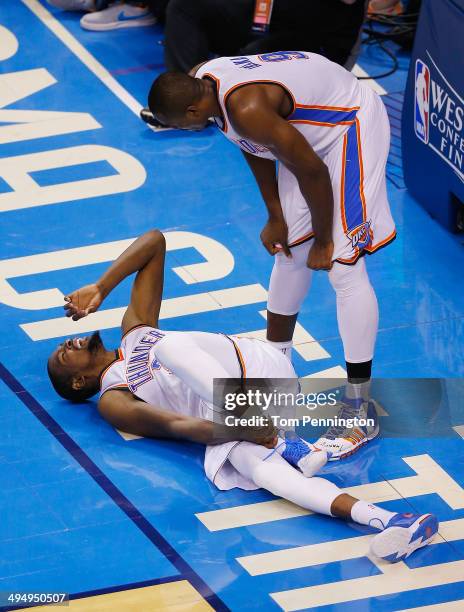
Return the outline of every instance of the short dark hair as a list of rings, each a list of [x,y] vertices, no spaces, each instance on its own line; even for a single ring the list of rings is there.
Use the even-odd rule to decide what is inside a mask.
[[[172,71],[163,73],[155,80],[151,87],[148,98],[148,103],[150,110],[155,116],[160,115],[167,118],[170,118],[182,116],[190,105],[201,98],[201,90],[197,79],[181,72],[174,72]]]
[[[77,403],[86,401],[98,392],[98,385],[91,387],[87,385],[79,389],[74,389],[72,385],[72,378],[66,375],[61,375],[54,371],[51,365],[51,357],[47,363],[47,369],[48,375],[54,389],[62,398]]]

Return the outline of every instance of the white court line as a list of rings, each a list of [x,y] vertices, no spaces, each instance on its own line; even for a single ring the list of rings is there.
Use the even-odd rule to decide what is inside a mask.
[[[368,502],[374,503],[431,494],[437,494],[454,510],[464,508],[464,489],[439,465],[427,454],[408,457],[403,457],[403,461],[414,471],[416,475],[364,484],[341,489],[341,491]],[[197,513],[196,516],[209,531],[217,531],[310,515],[312,512],[283,499],[271,500],[273,501],[262,502]]]
[[[414,612],[418,611],[423,612],[462,612],[464,609],[464,600],[456,600],[454,601],[446,602],[423,606],[401,610],[400,612]]]
[[[302,357],[305,361],[309,361],[329,358],[330,355],[314,338],[301,324],[297,322],[295,328],[293,339],[293,347]],[[266,328],[253,331],[234,334],[240,337],[249,337],[256,338],[260,340],[266,340]],[[262,310],[258,313],[265,319],[267,319],[267,310]]]
[[[159,320],[220,310],[226,308],[233,308],[263,302],[267,300],[267,293],[263,286],[258,283],[190,295],[163,299],[160,314]],[[21,329],[34,341],[56,338],[68,335],[84,334],[88,332],[119,327],[127,306],[98,311],[90,318],[86,317],[76,322],[63,316],[24,324],[20,324]]]
[[[55,35],[87,68],[108,87],[113,94],[117,97],[133,112],[138,116],[143,107],[108,71],[51,13],[36,0],[21,0]],[[380,95],[385,95],[387,92],[382,86],[373,79],[369,79],[365,83]],[[354,65],[352,72],[355,76],[369,76],[367,72],[361,68],[358,64]],[[165,131],[165,129],[161,129],[158,131]]]
[[[454,426],[453,428],[459,436],[460,435],[464,440],[464,425],[460,425],[458,426]]]
[[[375,535],[371,534],[352,538],[284,549],[270,552],[236,558],[238,562],[253,576],[314,566],[327,563],[339,562],[362,557],[367,555],[370,541]],[[461,540],[464,533],[464,518],[440,522],[439,535],[431,544],[432,545]]]
[[[50,12],[36,0],[21,0],[43,23],[93,74],[122,102],[135,114],[139,116],[140,111],[143,107],[108,71]]]
[[[381,96],[388,93],[375,79],[371,78],[365,80],[366,85],[368,86]],[[370,76],[368,73],[357,64],[356,63],[351,72],[357,77],[365,77]]]
[[[338,366],[333,367],[313,373],[302,378],[318,378],[337,379],[341,379],[346,380],[346,371],[343,367],[338,365]],[[332,384],[332,381],[329,382]]]
[[[385,565],[386,572],[378,575],[346,580],[269,594],[284,611],[289,612],[310,608],[349,602],[361,599],[365,599],[406,592],[461,582],[464,575],[464,560],[451,562],[410,569],[404,563],[390,564]]]

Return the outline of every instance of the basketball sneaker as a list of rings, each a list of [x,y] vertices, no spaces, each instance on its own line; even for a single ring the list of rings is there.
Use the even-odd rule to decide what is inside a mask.
[[[124,3],[122,4],[114,4],[103,10],[84,15],[80,20],[80,24],[83,29],[94,31],[102,31],[126,28],[149,26],[157,22],[156,18],[147,7],[142,7]]]
[[[287,462],[301,471],[305,477],[309,478],[315,475],[328,461],[328,452],[322,449],[316,448],[295,434],[291,435],[290,432],[285,432],[285,448],[281,455]]]
[[[437,517],[432,514],[425,514],[423,515],[408,513],[403,514],[399,513],[394,515],[388,523],[385,529],[373,538],[371,544],[371,553],[375,556],[394,563],[398,562],[407,558],[416,550],[427,545],[431,542],[438,531],[439,525]]]
[[[342,401],[341,409],[337,416],[339,420],[344,420],[345,422],[365,420],[369,419],[372,424],[368,426],[354,424],[351,428],[345,424],[335,425],[329,428],[325,434],[315,442],[314,446],[321,449],[326,450],[329,454],[329,461],[339,460],[349,456],[361,448],[364,444],[378,436],[379,430],[378,415],[375,400],[366,401],[361,398],[352,399],[345,397]]]

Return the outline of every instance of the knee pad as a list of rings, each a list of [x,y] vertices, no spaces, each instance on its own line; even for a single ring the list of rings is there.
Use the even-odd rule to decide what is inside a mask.
[[[355,265],[346,265],[335,262],[332,269],[329,272],[329,280],[337,295],[341,296],[350,295],[371,286],[364,259],[363,257],[357,261]]]
[[[268,310],[276,314],[290,316],[298,313],[311,284],[312,271],[306,265],[308,255],[310,247],[309,242],[292,249],[292,257],[288,258],[282,252],[276,255],[269,285]]]

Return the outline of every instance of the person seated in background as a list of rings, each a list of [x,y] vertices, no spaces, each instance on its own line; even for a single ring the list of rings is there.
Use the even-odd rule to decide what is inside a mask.
[[[258,34],[252,30],[255,12],[255,0],[195,0],[169,0],[166,8],[165,23],[164,62],[168,71],[190,72],[191,68],[215,56],[251,55],[288,49],[300,49],[317,53],[351,70],[353,63],[352,51],[356,47],[367,9],[367,0],[274,0],[269,26],[264,33]],[[163,127],[156,121],[148,108],[141,110],[141,118],[152,129]]]
[[[209,59],[212,54],[221,56],[250,55],[287,49],[301,49],[321,54],[344,66],[357,39],[365,16],[366,4],[364,0],[275,0],[268,29],[264,34],[256,35],[252,30],[255,7],[255,0],[195,0],[170,0],[166,12],[165,41],[165,62],[167,70],[188,72],[194,66]]]
[[[80,19],[80,24],[83,29],[94,31],[104,31],[125,28],[139,27],[152,25],[156,23],[157,19],[151,10],[147,2],[117,2],[111,3],[110,0],[46,0],[51,5],[64,10],[75,11],[83,11],[87,13]]]

